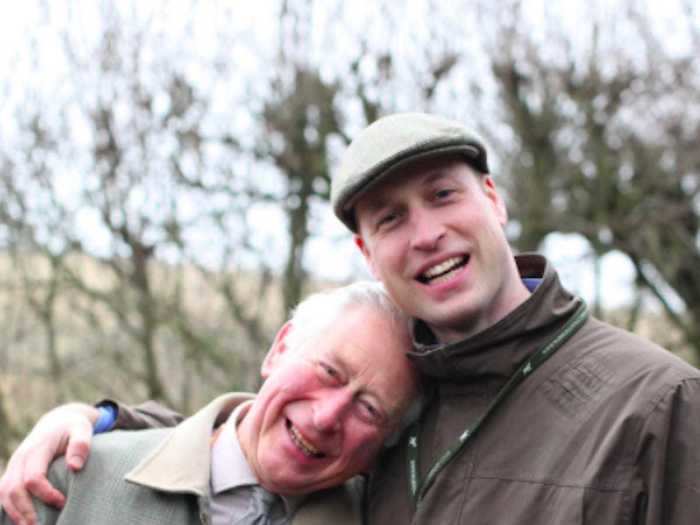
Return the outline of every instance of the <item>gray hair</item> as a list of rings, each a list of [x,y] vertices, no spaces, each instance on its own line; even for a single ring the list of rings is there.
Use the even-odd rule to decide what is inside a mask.
[[[409,317],[400,310],[390,298],[382,283],[374,281],[359,281],[352,284],[315,293],[304,299],[294,310],[290,318],[291,326],[286,336],[286,343],[289,350],[293,351],[297,350],[332,326],[348,309],[359,306],[369,306],[392,321],[397,330],[408,330]],[[419,380],[417,386],[417,394],[402,415],[397,429],[385,441],[385,446],[391,446],[397,442],[402,432],[419,417],[423,404],[423,395]]]
[[[312,294],[302,301],[294,310],[290,318],[291,328],[286,337],[287,346],[291,350],[296,350],[334,324],[350,307],[365,306],[373,307],[379,314],[383,314],[395,323],[398,329],[406,330],[410,319],[391,301],[382,283],[371,281],[360,281],[349,285],[327,290]]]

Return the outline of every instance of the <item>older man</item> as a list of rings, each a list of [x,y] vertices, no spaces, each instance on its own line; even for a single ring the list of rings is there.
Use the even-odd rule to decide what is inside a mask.
[[[367,514],[371,525],[400,524],[621,524],[688,525],[700,523],[700,372],[655,345],[590,317],[582,300],[563,288],[552,265],[539,255],[514,256],[505,234],[506,207],[489,172],[484,143],[460,123],[432,115],[410,113],[387,116],[367,127],[353,140],[333,181],[332,198],[335,214],[348,226],[374,275],[381,280],[399,307],[414,318],[411,359],[430,384],[428,403],[418,424],[408,432],[402,445],[384,453],[370,480]],[[34,450],[49,450],[56,435]],[[31,474],[40,478],[41,464]],[[14,485],[19,495],[25,487]]]
[[[386,439],[401,426],[402,416],[416,394],[416,374],[404,354],[409,344],[407,321],[375,283],[359,283],[310,297],[299,306],[291,320],[279,332],[261,367],[265,380],[257,395],[229,394],[220,397],[175,428],[104,434],[95,439],[93,450],[85,468],[76,475],[59,462],[52,467],[51,480],[67,497],[62,509],[39,504],[39,523],[89,524],[146,523],[175,525],[189,523],[218,524],[357,523],[352,495],[343,488],[327,491],[360,473],[368,471]],[[9,523],[9,518],[0,511],[0,524]],[[216,428],[217,420],[226,421]]]

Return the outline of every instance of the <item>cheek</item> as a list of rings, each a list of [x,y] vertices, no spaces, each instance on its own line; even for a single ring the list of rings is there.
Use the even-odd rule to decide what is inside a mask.
[[[276,415],[283,410],[286,405],[305,397],[306,393],[311,389],[316,388],[316,383],[312,374],[303,368],[295,368],[293,373],[286,374],[283,376],[277,376],[265,382],[259,392],[258,395],[257,405],[264,408],[266,419]]]
[[[386,437],[384,433],[380,432],[375,429],[361,428],[355,428],[346,433],[346,442],[349,446],[347,450],[348,456],[356,466],[361,465],[365,467],[372,462],[383,443]]]
[[[494,254],[503,252],[507,245],[507,241],[504,230],[494,218],[494,220],[488,221],[484,221],[480,224],[479,229],[482,233],[483,244]]]
[[[396,275],[401,269],[404,257],[404,250],[402,250],[401,243],[396,241],[387,239],[384,243],[377,247],[374,255],[372,267],[375,275],[382,277],[386,281]]]
[[[507,218],[503,210],[490,200],[485,199],[485,205],[489,208],[480,208],[488,210],[487,212],[478,214],[473,217],[473,221],[480,223],[482,227],[486,226],[492,229],[497,229],[501,230],[505,225]]]

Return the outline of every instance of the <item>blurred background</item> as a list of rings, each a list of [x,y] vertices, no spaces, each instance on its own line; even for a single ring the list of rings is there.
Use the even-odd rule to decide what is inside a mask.
[[[340,0],[178,1],[47,1],[1,2],[0,37],[0,465],[40,413],[63,401],[117,398],[131,403],[154,398],[188,414],[221,391],[257,389],[259,362],[281,321],[306,292],[368,276],[347,234],[328,208],[329,179],[348,140],[371,120],[395,111],[428,111],[461,120],[482,134],[491,145],[494,179],[507,198],[511,219],[507,232],[518,251],[542,251],[554,260],[568,286],[585,297],[597,316],[653,339],[694,364],[700,363],[700,144],[700,11],[692,0],[567,1],[431,0],[348,2]]]

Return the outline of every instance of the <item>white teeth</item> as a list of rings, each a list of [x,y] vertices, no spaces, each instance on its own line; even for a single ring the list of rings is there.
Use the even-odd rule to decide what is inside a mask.
[[[453,257],[434,266],[429,269],[423,273],[423,276],[428,279],[431,279],[436,276],[440,275],[458,265],[463,261],[463,257]]]
[[[430,280],[431,283],[439,283],[447,281],[452,278],[453,274],[457,272],[458,268],[455,268],[454,270],[444,274],[440,276]]]
[[[319,457],[322,454],[316,448],[305,440],[304,439],[295,428],[293,425],[289,427],[291,437],[297,446],[299,446],[306,455]]]

